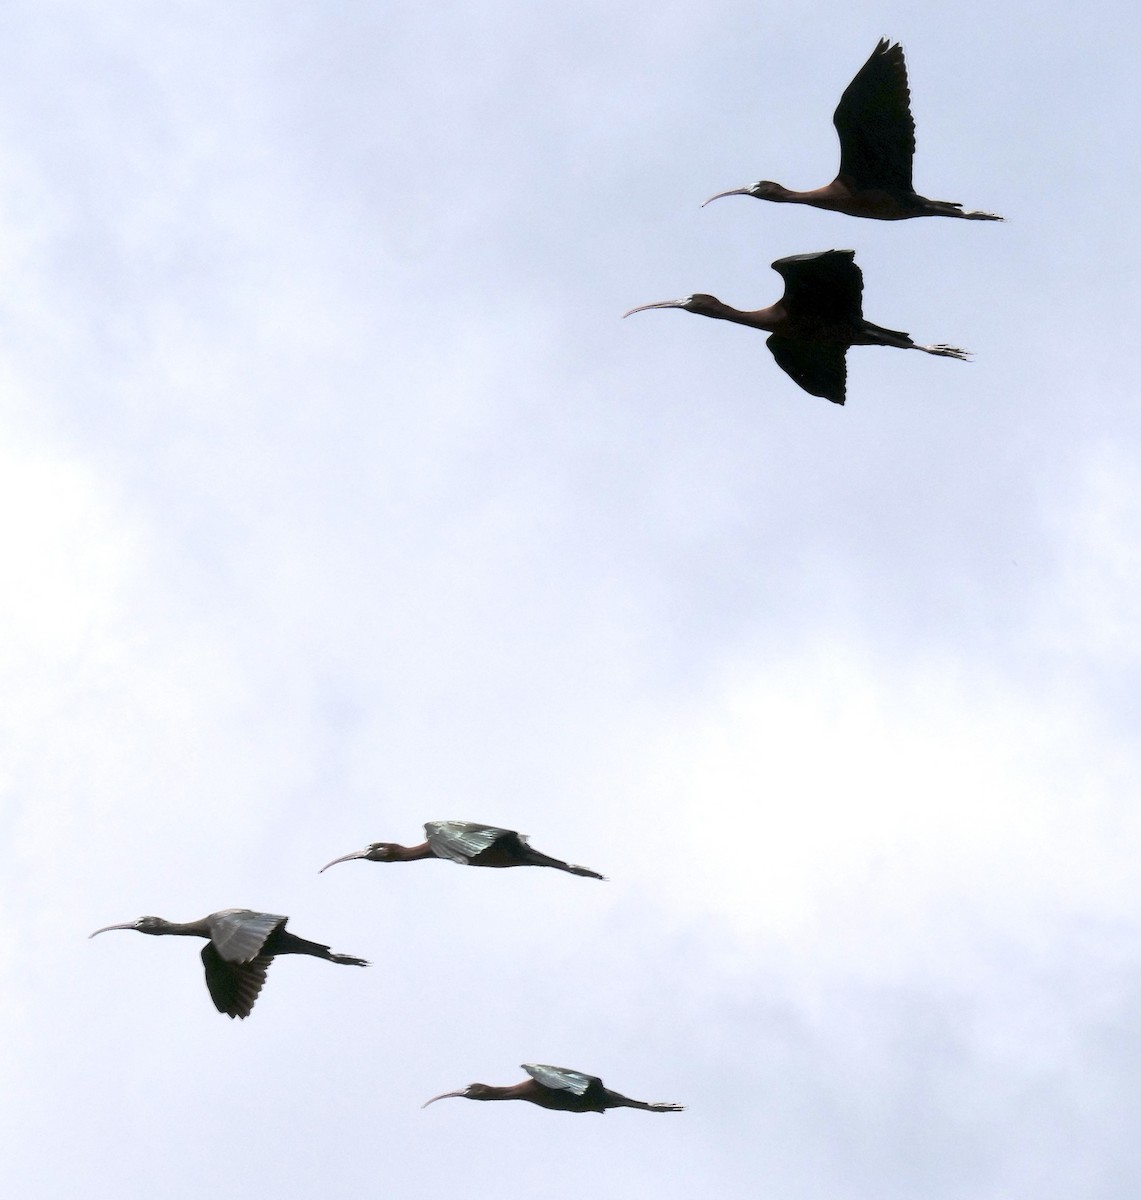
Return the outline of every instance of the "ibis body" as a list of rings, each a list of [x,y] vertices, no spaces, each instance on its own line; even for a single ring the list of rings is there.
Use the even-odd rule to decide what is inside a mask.
[[[632,1099],[606,1088],[600,1078],[569,1069],[540,1064],[521,1064],[530,1078],[517,1084],[500,1087],[475,1082],[460,1090],[435,1096],[421,1107],[426,1107],[439,1099],[457,1097],[475,1100],[522,1100],[549,1109],[560,1111],[601,1113],[611,1108],[627,1107],[656,1112],[672,1112],[683,1111],[684,1106],[664,1102],[651,1103]]]
[[[307,955],[344,965],[367,966],[366,960],[332,952],[328,946],[302,939],[285,929],[288,917],[242,909],[230,909],[216,912],[197,921],[178,923],[147,915],[133,922],[107,926],[95,931],[91,936],[114,929],[132,929],[151,935],[195,936],[208,939],[201,952],[208,989],[217,1010],[233,1018],[244,1018],[248,1016],[264,983],[268,967],[274,957],[284,955]]]
[[[857,217],[895,221],[930,215],[976,220],[995,221],[1004,219],[986,211],[964,211],[961,204],[929,199],[915,192],[911,179],[916,136],[902,46],[883,39],[845,90],[832,118],[840,140],[841,158],[839,171],[833,182],[814,190],[799,192],[765,179],[746,187],[719,193],[704,203],[729,195],[747,195],[776,202],[804,204]]]
[[[846,396],[846,350],[852,345],[874,345],[918,350],[934,355],[967,360],[968,352],[946,345],[918,345],[907,334],[875,325],[862,317],[862,275],[851,250],[829,250],[781,258],[771,265],[785,280],[785,292],[776,304],[754,311],[737,310],[708,294],[694,294],[682,300],[658,302],[631,309],[625,315],[656,308],[676,308],[770,332],[767,344],[778,364],[804,391],[842,405]]]
[[[321,871],[337,863],[359,859],[376,862],[403,862],[434,858],[440,858],[467,865],[501,868],[524,866],[550,867],[576,875],[599,879],[606,878],[589,869],[548,856],[530,846],[526,836],[511,830],[460,821],[437,821],[425,823],[426,842],[412,846],[379,842],[364,849],[332,860]]]

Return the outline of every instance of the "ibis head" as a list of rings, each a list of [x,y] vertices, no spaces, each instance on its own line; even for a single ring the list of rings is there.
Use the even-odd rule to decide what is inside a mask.
[[[319,874],[333,865],[352,860],[365,860],[373,862],[387,862],[396,861],[399,852],[404,849],[400,845],[392,843],[374,843],[366,848],[334,859],[321,868]]]
[[[90,939],[103,932],[121,929],[135,930],[152,935],[160,935],[169,931],[171,922],[156,916],[143,916],[135,921],[102,927],[90,935]]]
[[[465,1098],[477,1100],[484,1100],[492,1098],[492,1092],[503,1090],[493,1088],[489,1085],[480,1083],[473,1083],[462,1089],[440,1094],[430,1099],[423,1104],[423,1108],[441,1099],[448,1098]]]
[[[636,307],[623,314],[624,318],[637,312],[656,309],[676,308],[705,315],[709,315],[714,310],[725,307],[717,298],[707,294],[693,294],[683,299],[677,300],[657,302]]]
[[[767,180],[760,180],[748,186],[718,193],[703,202],[703,207],[714,200],[728,196],[745,195],[761,199],[776,200],[782,198],[782,194],[786,191],[781,185]]]

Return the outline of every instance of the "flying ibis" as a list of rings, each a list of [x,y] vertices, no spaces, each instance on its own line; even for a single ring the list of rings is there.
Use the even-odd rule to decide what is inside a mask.
[[[501,868],[524,866],[550,867],[577,875],[603,880],[604,876],[587,868],[562,861],[539,852],[529,845],[526,836],[511,830],[460,821],[437,821],[425,823],[426,841],[418,845],[411,846],[382,842],[374,843],[364,849],[336,858],[321,868],[321,872],[338,863],[359,859],[375,862],[404,862],[435,858],[447,859],[465,865]]]
[[[845,90],[832,118],[840,140],[841,158],[838,176],[826,186],[801,193],[766,180],[711,196],[705,203],[724,196],[745,195],[777,202],[804,204],[853,216],[884,220],[900,220],[928,216],[941,216],[993,222],[1004,219],[986,211],[964,211],[961,204],[928,199],[916,193],[912,185],[912,167],[915,148],[914,122],[910,109],[907,74],[902,47],[883,39]]]
[[[521,1064],[531,1078],[513,1085],[499,1087],[475,1082],[461,1090],[441,1094],[425,1102],[424,1108],[440,1099],[456,1097],[485,1101],[498,1100],[523,1100],[545,1108],[560,1111],[601,1113],[610,1108],[627,1107],[656,1112],[683,1112],[684,1106],[671,1103],[650,1103],[632,1099],[606,1088],[600,1078],[569,1069],[540,1064]]]
[[[90,937],[114,929],[131,929],[151,935],[195,936],[208,939],[201,952],[208,990],[217,1010],[233,1018],[247,1018],[264,983],[268,968],[273,958],[280,955],[303,954],[346,965],[367,966],[366,960],[348,955],[333,953],[328,946],[303,939],[286,930],[287,917],[241,909],[230,909],[216,912],[197,921],[177,923],[153,916],[144,916],[133,922],[111,925],[96,930]]]
[[[643,305],[627,311],[624,316],[651,309],[676,308],[721,320],[726,320],[771,333],[766,343],[778,364],[803,390],[841,405],[846,401],[846,348],[855,345],[888,346],[965,360],[970,357],[966,351],[946,345],[918,345],[907,333],[886,329],[865,320],[862,314],[862,275],[851,250],[829,250],[780,258],[771,265],[785,280],[785,290],[779,302],[755,311],[740,311],[707,294],[694,294],[684,299]]]

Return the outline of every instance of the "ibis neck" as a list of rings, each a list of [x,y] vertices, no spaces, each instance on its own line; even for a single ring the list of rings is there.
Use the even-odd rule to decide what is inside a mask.
[[[533,1081],[527,1079],[521,1083],[504,1086],[498,1086],[486,1085],[483,1091],[477,1098],[481,1100],[512,1100],[529,1098],[528,1094],[532,1089]]]
[[[784,314],[779,305],[774,305],[755,311],[742,311],[716,300],[716,305],[711,305],[702,313],[710,318],[724,320],[761,330],[771,332],[775,331],[779,321]]]
[[[762,198],[771,202],[786,203],[804,203],[806,196],[811,194],[793,190],[776,183],[770,183]]]
[[[413,846],[397,846],[392,853],[391,861],[405,862],[414,861],[436,857],[429,843],[426,841],[421,844]]]
[[[786,188],[781,185],[774,185],[775,190],[764,198],[774,202],[801,204],[831,211],[851,211],[853,190],[838,178],[825,186],[807,191],[798,191]]]
[[[209,938],[211,935],[207,920],[204,918],[197,921],[185,923],[168,922],[163,930],[164,935],[193,936]]]

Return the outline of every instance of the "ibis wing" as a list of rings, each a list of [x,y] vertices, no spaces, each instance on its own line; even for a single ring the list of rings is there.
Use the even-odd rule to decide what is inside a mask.
[[[829,250],[786,257],[773,262],[772,266],[783,278],[785,287],[781,302],[789,318],[797,323],[815,323],[823,325],[858,325],[862,318],[862,273],[855,263],[853,250]]]
[[[217,1011],[242,1019],[248,1016],[265,981],[267,971],[272,960],[272,956],[259,956],[242,963],[228,961],[220,955],[212,942],[207,942],[201,952],[207,986]]]
[[[592,1085],[603,1086],[601,1079],[572,1070],[543,1064],[522,1064],[523,1069],[540,1084],[554,1090],[567,1091],[579,1096],[585,1095]]]
[[[907,74],[902,47],[883,39],[843,93],[833,119],[840,140],[841,152],[840,174],[859,189],[912,190],[912,165],[915,148],[914,121],[911,113]]]
[[[864,311],[864,274],[855,263],[855,250],[822,250],[812,254],[789,254],[788,258],[777,258],[773,268],[785,283],[785,292],[780,301],[789,318],[799,323],[813,322],[825,325],[859,323]]]
[[[232,909],[214,913],[210,919],[211,941],[221,958],[233,963],[245,963],[255,958],[261,951],[267,940],[275,930],[284,926],[287,920],[285,916],[255,912],[243,909]]]
[[[513,831],[470,823],[453,821],[426,822],[425,829],[429,846],[436,855],[463,864],[468,864],[476,855],[489,848],[504,836],[513,836]]]
[[[773,334],[766,342],[777,363],[799,386],[810,394],[825,398],[839,405],[845,404],[846,386],[846,347],[841,345],[795,341]]]

